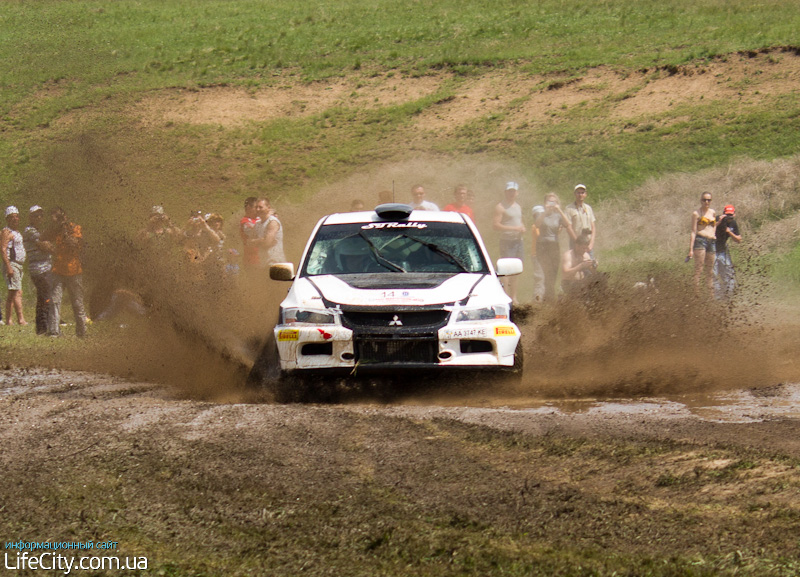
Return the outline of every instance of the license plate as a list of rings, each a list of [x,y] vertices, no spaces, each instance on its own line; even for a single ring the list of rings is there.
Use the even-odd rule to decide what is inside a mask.
[[[451,339],[476,338],[487,337],[488,333],[487,328],[465,328],[461,329],[450,329],[444,332],[444,338]]]

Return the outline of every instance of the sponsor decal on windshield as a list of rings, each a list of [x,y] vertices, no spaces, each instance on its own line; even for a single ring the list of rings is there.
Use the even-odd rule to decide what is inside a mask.
[[[364,230],[379,229],[409,228],[424,229],[428,226],[426,223],[412,222],[376,222],[364,225],[360,228]]]

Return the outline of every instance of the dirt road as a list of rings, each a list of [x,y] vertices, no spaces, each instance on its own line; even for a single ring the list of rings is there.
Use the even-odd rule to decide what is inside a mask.
[[[611,574],[616,570],[639,574],[779,574],[797,569],[800,472],[799,386],[787,384],[758,389],[631,400],[578,400],[482,399],[479,391],[470,396],[469,407],[446,391],[437,400],[401,398],[392,404],[276,405],[253,402],[215,403],[184,399],[168,387],[85,373],[12,369],[0,373],[0,437],[2,534],[5,541],[117,541],[121,554],[146,556],[150,575],[288,575]]]

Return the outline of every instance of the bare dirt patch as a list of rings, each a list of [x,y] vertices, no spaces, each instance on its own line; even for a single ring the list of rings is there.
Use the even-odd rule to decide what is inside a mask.
[[[229,127],[251,122],[266,122],[276,119],[315,115],[335,107],[381,108],[414,101],[434,94],[445,86],[453,94],[421,112],[416,122],[421,131],[449,133],[480,118],[503,115],[503,125],[512,128],[534,124],[559,122],[566,112],[576,107],[603,107],[609,117],[623,121],[653,118],[687,104],[692,106],[722,102],[729,106],[743,107],[796,90],[800,77],[800,56],[794,51],[775,50],[761,53],[735,54],[674,68],[621,72],[603,67],[588,70],[583,75],[564,77],[527,75],[505,70],[491,71],[474,78],[456,79],[450,72],[419,77],[388,75],[371,77],[354,75],[333,81],[304,84],[294,80],[280,81],[267,88],[251,89],[227,86],[175,91],[159,91],[142,100],[132,112],[147,125],[163,125],[169,123],[210,124]]]
[[[264,122],[279,118],[309,116],[321,113],[330,108],[343,107],[376,108],[397,105],[419,99],[435,92],[439,88],[440,79],[432,77],[403,78],[393,77],[358,78],[306,84],[296,82],[253,90],[236,87],[214,87],[196,90],[162,91],[145,98],[135,109],[146,124],[184,123],[193,124],[210,124],[229,127],[249,122]]]

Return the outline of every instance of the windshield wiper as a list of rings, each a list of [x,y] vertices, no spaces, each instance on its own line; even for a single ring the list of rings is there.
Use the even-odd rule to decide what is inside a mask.
[[[369,246],[378,263],[390,270],[397,272],[407,272],[403,267],[385,258],[381,253],[381,252],[369,238],[361,230],[357,234],[362,237]]]
[[[460,260],[447,250],[442,248],[438,245],[404,233],[402,236],[419,243],[445,258],[444,259],[460,268],[462,272],[471,272]]]

